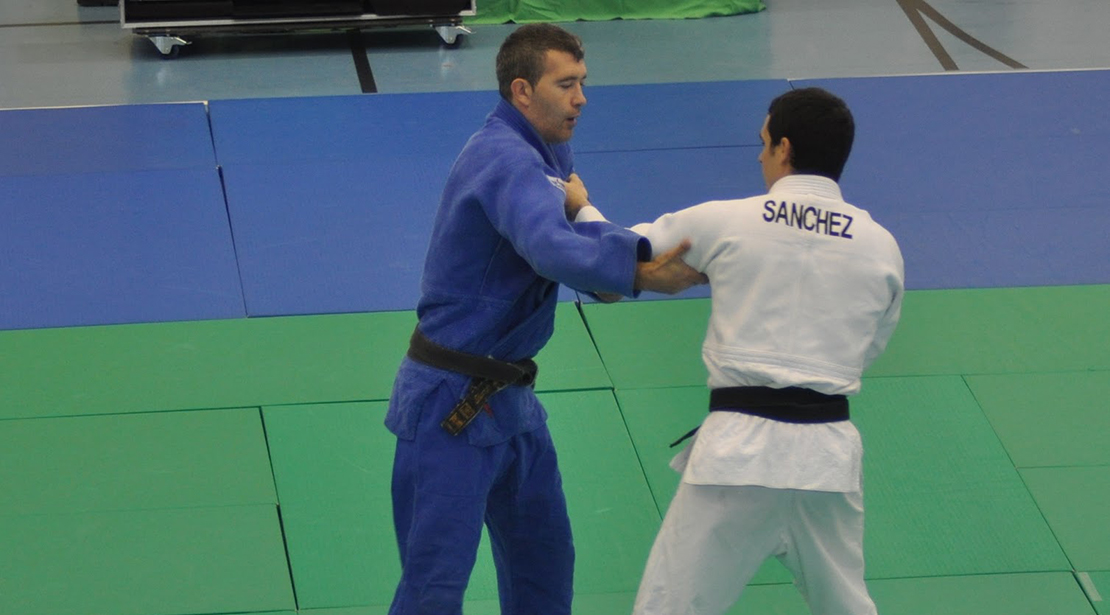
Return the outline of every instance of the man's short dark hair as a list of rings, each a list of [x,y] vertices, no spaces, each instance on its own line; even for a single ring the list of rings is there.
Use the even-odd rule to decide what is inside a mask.
[[[496,73],[501,97],[511,101],[511,83],[518,78],[523,78],[535,87],[544,73],[546,52],[550,50],[561,51],[571,54],[577,61],[582,61],[585,54],[581,38],[555,25],[542,23],[521,26],[509,35],[502,44],[496,58]]]
[[[811,87],[787,92],[774,99],[769,106],[768,130],[772,145],[778,145],[783,137],[787,138],[792,146],[791,164],[796,172],[823,176],[838,181],[849,156],[854,138],[854,121],[851,113],[843,100],[821,88]]]

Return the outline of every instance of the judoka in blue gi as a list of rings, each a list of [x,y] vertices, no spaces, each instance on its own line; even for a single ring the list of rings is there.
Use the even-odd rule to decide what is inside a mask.
[[[570,200],[586,200],[585,189],[575,175],[570,140],[586,100],[583,92],[586,70],[581,40],[562,29],[545,23],[519,27],[503,42],[495,62],[501,100],[459,155],[446,182],[426,257],[416,333],[396,379],[385,424],[397,437],[392,490],[395,527],[403,572],[389,613],[449,615],[461,613],[463,596],[475,561],[483,524],[489,529],[503,615],[555,615],[571,613],[574,550],[558,464],[545,413],[531,386],[537,371],[532,359],[552,335],[559,283],[604,296],[631,296],[640,290],[674,293],[707,279],[681,261],[689,243],[651,259],[651,242],[638,234],[606,222],[568,223],[564,206]]]

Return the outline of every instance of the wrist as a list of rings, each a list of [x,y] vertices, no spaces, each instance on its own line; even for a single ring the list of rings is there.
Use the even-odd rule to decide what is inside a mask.
[[[645,287],[650,281],[650,273],[653,263],[649,261],[645,262],[637,262],[633,282],[633,289],[636,291],[641,291],[646,289]]]

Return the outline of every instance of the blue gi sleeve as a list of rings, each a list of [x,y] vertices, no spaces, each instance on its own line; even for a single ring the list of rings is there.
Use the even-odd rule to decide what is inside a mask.
[[[641,252],[639,235],[614,225],[606,223],[572,226],[565,218],[565,191],[561,178],[548,175],[544,167],[531,160],[518,160],[504,166],[497,181],[488,183],[488,193],[481,198],[482,206],[495,229],[512,244],[517,253],[541,276],[583,291],[617,293],[632,297],[636,263]]]

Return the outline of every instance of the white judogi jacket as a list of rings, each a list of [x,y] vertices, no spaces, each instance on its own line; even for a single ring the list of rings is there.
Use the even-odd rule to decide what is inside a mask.
[[[814,175],[790,175],[778,180],[767,195],[738,200],[706,202],[632,228],[650,239],[656,256],[688,238],[694,243],[684,259],[710,279],[712,311],[702,353],[710,389],[734,386],[805,387],[822,393],[852,395],[859,392],[861,374],[885,348],[900,316],[904,276],[902,256],[894,238],[863,210],[844,202],[837,182]],[[756,485],[774,488],[843,492],[861,491],[862,444],[857,429],[849,422],[797,425],[731,412],[711,412],[692,443],[671,463],[687,483],[709,485]],[[577,220],[595,219],[599,212],[583,210]]]

